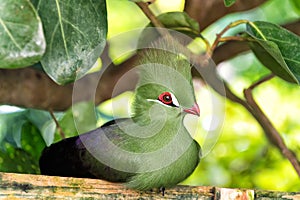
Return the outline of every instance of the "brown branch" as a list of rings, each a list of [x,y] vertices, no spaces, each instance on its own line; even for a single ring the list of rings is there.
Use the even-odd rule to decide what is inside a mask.
[[[201,29],[203,30],[211,24],[226,15],[231,13],[243,11],[251,9],[259,6],[265,2],[267,1],[265,0],[237,0],[235,4],[233,6],[229,7],[225,7],[224,5],[224,1],[222,0],[186,0],[184,10],[188,13],[190,17],[194,18],[199,24]]]
[[[250,49],[246,42],[232,41],[228,42],[227,42],[217,47],[213,53],[212,58],[216,64],[218,64],[222,62],[230,59],[236,56],[241,53],[249,51]]]
[[[11,70],[5,69],[0,69],[0,104],[14,105],[22,107],[58,111],[63,111],[67,109],[74,103],[82,101],[95,100],[95,104],[102,102],[126,91],[134,89],[137,79],[137,77],[134,73],[127,77],[132,79],[125,84],[120,84],[116,91],[114,87],[121,77],[133,67],[136,62],[138,56],[134,55],[119,66],[116,66],[107,58],[103,60],[103,65],[109,65],[104,72],[99,72],[88,75],[77,81],[76,84],[77,89],[80,90],[80,96],[73,100],[73,90],[74,84],[70,84],[63,86],[58,85],[47,76],[44,72],[29,68]],[[95,85],[97,86],[96,92],[89,87]],[[101,81],[98,80],[101,75]]]
[[[156,17],[149,8],[147,3],[141,2],[136,2],[136,3],[140,8],[143,12],[148,18],[150,20],[154,27],[160,28],[164,28],[164,26]],[[162,35],[164,35],[163,33]]]
[[[216,92],[232,101],[237,103],[243,106],[247,110],[248,110],[261,126],[265,134],[268,139],[273,145],[279,149],[283,156],[287,158],[290,162],[294,168],[300,178],[300,163],[297,158],[294,152],[289,149],[285,144],[283,140],[278,132],[269,119],[260,108],[255,101],[252,95],[252,90],[261,84],[269,80],[275,76],[271,74],[252,84],[248,89],[244,90],[244,94],[246,101],[243,100],[233,93],[226,83],[224,83],[225,90],[225,94],[215,89]],[[207,83],[212,87],[214,80],[210,76],[210,79],[207,79]],[[209,81],[213,80],[212,82]]]
[[[248,88],[244,90],[244,95],[246,99],[247,103],[251,108],[250,112],[257,120],[263,129],[266,135],[270,142],[280,150],[283,156],[287,158],[293,166],[297,173],[300,178],[300,162],[298,161],[296,156],[294,152],[292,151],[287,147],[279,133],[273,125],[269,119],[261,109],[254,99],[251,91],[261,84],[274,77],[274,75],[272,74],[267,76],[256,82]]]
[[[51,109],[55,111],[66,110],[71,106],[72,102],[73,84],[63,86],[59,86],[48,77],[44,72],[29,68],[12,70],[6,69],[0,69],[0,104],[14,105],[22,107],[35,108],[47,110]],[[105,66],[109,65],[102,75],[102,81],[98,85],[96,96],[91,97],[93,93],[87,89],[87,85],[98,80],[99,74],[100,73],[90,74],[78,81],[79,85],[82,85],[82,100],[87,99],[95,99],[96,104],[97,104],[112,97],[112,93],[115,84],[123,74],[129,71],[133,66],[137,59],[137,56],[135,55],[121,64],[116,66],[112,63],[108,56],[108,48],[106,48],[102,54],[103,62]],[[250,49],[246,43],[234,41],[232,42],[227,42],[217,47],[213,53],[212,58],[216,64],[218,64]],[[124,84],[115,91],[114,96],[128,90],[132,90],[135,86],[137,79],[137,75],[131,75],[132,80]],[[299,35],[300,35],[300,21],[283,26],[288,29]]]
[[[17,69],[13,70],[5,69],[0,69],[0,104],[4,104],[13,105],[24,107],[35,108],[48,110],[51,108],[54,110],[64,110],[71,105],[72,87],[71,85],[63,86],[59,86],[48,77],[44,72],[40,71],[30,68],[25,68],[23,69]]]
[[[0,172],[0,196],[4,199],[84,199],[142,199],[146,200],[151,199],[212,199],[216,200],[229,199],[236,199],[251,200],[254,196],[258,199],[272,199],[275,197],[279,199],[297,199],[300,194],[299,192],[287,192],[269,191],[246,189],[223,188],[200,186],[178,186],[166,189],[165,196],[162,196],[158,191],[138,191],[125,188],[122,184],[112,183],[106,181],[94,179],[89,179],[66,177],[61,177],[37,175],[6,173]]]
[[[263,83],[275,77],[275,75],[271,73],[271,74],[268,75],[255,82],[250,86],[249,86],[247,90],[252,90],[254,89]]]
[[[188,197],[191,198],[195,198],[212,199],[215,195],[216,188],[212,187],[179,186],[165,190],[165,196],[162,196],[160,192],[154,191],[146,191],[146,192],[129,189],[118,183],[113,183],[97,179],[90,179],[66,177],[61,177],[37,175],[22,174],[6,173],[0,172],[0,197],[6,199],[79,199],[153,199],[179,199]],[[235,193],[249,190],[232,189],[232,194]],[[220,191],[222,188],[218,188]]]
[[[214,42],[211,46],[206,53],[207,58],[208,57],[211,57],[213,53],[219,44],[220,42],[229,41],[241,41],[245,40],[241,37],[235,36],[231,36],[223,37],[223,36],[228,30],[241,24],[244,24],[248,22],[247,20],[240,20],[233,22],[227,25],[221,32],[216,35],[216,38]]]
[[[65,139],[65,137],[66,139],[65,134],[62,129],[55,116],[52,110],[49,110],[49,112],[56,125],[56,129],[57,128],[60,135],[62,139]]]

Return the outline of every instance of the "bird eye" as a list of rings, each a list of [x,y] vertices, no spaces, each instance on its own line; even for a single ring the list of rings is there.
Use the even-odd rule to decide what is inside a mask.
[[[161,94],[160,94],[158,98],[158,100],[165,104],[169,105],[172,104],[172,97],[170,93],[169,92],[165,92]]]
[[[168,92],[163,92],[163,93],[159,95],[158,100],[162,103],[169,106],[175,107],[179,107],[179,106],[178,102],[176,98],[172,93]]]

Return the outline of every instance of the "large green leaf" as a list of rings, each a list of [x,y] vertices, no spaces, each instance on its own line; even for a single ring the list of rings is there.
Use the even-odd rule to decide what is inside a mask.
[[[224,0],[224,3],[226,7],[230,7],[232,5],[237,1],[235,0]]]
[[[21,0],[17,1],[13,0],[0,0],[0,68],[16,68],[25,67],[33,64],[39,61],[44,53],[46,48],[44,36],[41,22],[39,17],[35,9],[29,0]]]
[[[163,24],[165,28],[173,30],[181,33],[187,35],[192,38],[201,37],[200,30],[198,22],[191,18],[184,12],[167,12],[157,16],[157,19]],[[142,33],[139,40],[139,46],[147,45],[148,44],[154,41],[160,36],[158,32],[154,29],[145,29]],[[146,26],[148,27],[152,27],[154,26],[151,22]]]
[[[92,0],[88,1],[84,0],[60,0],[50,1],[32,0],[34,3],[42,20],[46,39],[47,47],[46,52],[41,62],[42,65],[46,73],[55,81],[59,84],[66,84],[82,77],[93,65],[104,49],[107,32],[107,23],[106,4],[105,0]]]
[[[249,43],[252,50],[259,60],[276,75],[287,81],[299,84],[300,80],[300,38],[293,33],[277,25],[267,22],[258,21],[247,24],[247,32],[251,42]]]

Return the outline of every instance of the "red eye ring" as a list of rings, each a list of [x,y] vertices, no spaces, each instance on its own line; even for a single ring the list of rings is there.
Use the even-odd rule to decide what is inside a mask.
[[[163,93],[159,95],[158,100],[162,102],[163,103],[168,105],[173,104],[173,102],[171,94],[168,92],[163,92]]]

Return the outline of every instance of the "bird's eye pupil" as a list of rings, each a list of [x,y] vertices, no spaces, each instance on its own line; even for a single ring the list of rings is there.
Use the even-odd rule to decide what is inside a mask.
[[[164,94],[163,99],[165,102],[169,102],[173,100],[172,99],[171,96],[167,95],[165,95]]]

